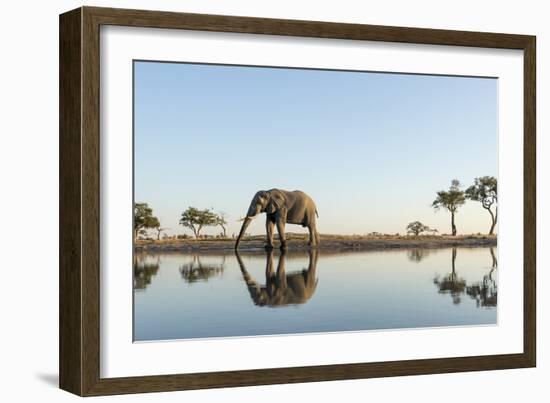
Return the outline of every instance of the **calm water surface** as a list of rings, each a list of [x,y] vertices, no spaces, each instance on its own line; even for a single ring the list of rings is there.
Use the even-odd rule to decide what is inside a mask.
[[[497,324],[497,288],[498,274],[495,248],[454,248],[432,250],[420,249],[368,252],[294,252],[208,254],[169,253],[163,254],[137,254],[134,269],[134,337],[136,341],[337,331],[346,331],[467,325]]]

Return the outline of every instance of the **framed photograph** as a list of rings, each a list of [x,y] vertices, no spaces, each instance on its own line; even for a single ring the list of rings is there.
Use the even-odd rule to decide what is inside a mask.
[[[516,368],[535,366],[535,234],[535,36],[86,7],[60,15],[60,388],[83,396]]]

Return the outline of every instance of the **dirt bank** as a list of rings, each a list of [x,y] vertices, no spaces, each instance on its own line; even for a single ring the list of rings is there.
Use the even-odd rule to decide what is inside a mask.
[[[385,236],[376,237],[360,236],[340,236],[322,235],[318,249],[322,251],[349,251],[424,248],[473,247],[497,246],[497,239],[493,236],[443,236],[397,237]],[[135,251],[160,252],[176,251],[189,252],[234,250],[235,239],[190,239],[184,240],[138,241],[135,246]],[[240,241],[239,252],[264,250],[265,241],[263,237],[255,237],[251,239]],[[287,250],[292,251],[305,250],[309,249],[306,237],[294,236],[287,241]],[[275,246],[278,247],[279,243],[275,240]]]

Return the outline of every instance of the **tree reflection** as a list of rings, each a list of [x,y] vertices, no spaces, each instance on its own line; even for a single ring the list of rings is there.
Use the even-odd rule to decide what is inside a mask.
[[[434,283],[438,288],[440,293],[445,294],[450,294],[455,305],[461,303],[461,295],[465,293],[475,300],[478,307],[497,307],[498,286],[497,281],[493,275],[498,266],[497,259],[495,255],[494,248],[490,248],[490,252],[492,260],[492,266],[489,272],[483,276],[482,281],[473,283],[468,286],[466,281],[458,276],[456,270],[456,261],[457,249],[453,247],[451,261],[451,272],[441,278],[437,275],[434,279]]]
[[[318,250],[312,249],[309,252],[309,261],[308,268],[298,272],[294,272],[286,274],[285,270],[286,258],[286,253],[283,249],[280,254],[277,266],[277,270],[274,269],[274,250],[266,251],[266,258],[265,285],[260,285],[248,272],[238,252],[235,251],[236,257],[253,303],[258,306],[278,307],[306,303],[312,296],[316,290],[317,282],[316,270],[318,254]]]
[[[222,259],[222,262],[217,264],[211,263],[203,263],[198,255],[194,255],[192,261],[180,266],[179,270],[182,277],[187,283],[206,282],[211,278],[219,275],[223,273],[225,265],[225,255]]]
[[[452,272],[439,279],[438,275],[434,280],[434,284],[436,284],[439,289],[439,293],[446,294],[450,294],[452,298],[454,304],[459,304],[461,301],[460,295],[463,294],[466,287],[466,281],[462,278],[458,277],[456,273],[456,261],[457,249],[452,247],[452,253],[451,262]]]
[[[418,263],[420,262],[430,254],[430,251],[427,249],[417,248],[413,248],[415,249],[409,249],[407,252],[407,256],[409,260],[413,262]]]
[[[151,285],[152,277],[157,274],[160,266],[160,259],[157,255],[156,260],[152,260],[141,254],[134,253],[133,260],[134,265],[133,286],[134,290],[145,290],[150,283]]]
[[[471,285],[467,287],[466,292],[469,296],[476,300],[477,307],[497,307],[498,285],[493,276],[494,272],[497,268],[498,264],[493,248],[490,248],[490,252],[492,257],[492,267],[488,274],[484,275],[482,281]]]

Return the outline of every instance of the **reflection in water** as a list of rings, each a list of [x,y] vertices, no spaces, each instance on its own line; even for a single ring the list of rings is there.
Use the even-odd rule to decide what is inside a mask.
[[[136,290],[145,290],[147,286],[151,284],[151,278],[158,273],[160,265],[160,258],[158,257],[154,260],[148,259],[144,255],[135,253],[133,258],[134,262],[134,266],[133,287]]]
[[[195,254],[192,261],[188,263],[182,265],[178,268],[182,277],[187,283],[204,282],[208,281],[210,278],[215,277],[222,274],[224,270],[225,262],[225,255],[221,263],[217,264],[209,263],[205,263],[201,262],[200,257]]]
[[[430,254],[430,251],[427,249],[417,248],[413,248],[415,249],[409,249],[407,252],[407,256],[409,260],[413,262],[418,263],[420,262]]]
[[[460,296],[464,291],[466,287],[466,281],[463,279],[458,277],[456,273],[456,267],[455,265],[456,261],[457,249],[452,247],[451,269],[452,267],[451,273],[447,274],[442,279],[437,276],[434,280],[434,284],[438,286],[440,293],[449,293],[451,296],[454,304],[459,304],[461,301]]]
[[[493,278],[493,272],[498,268],[497,260],[494,252],[494,248],[490,247],[490,252],[492,259],[492,266],[488,274],[485,274],[480,282],[476,282],[468,285],[464,279],[459,277],[456,272],[456,266],[457,248],[452,248],[451,267],[451,272],[441,278],[437,275],[433,280],[438,288],[440,293],[446,294],[450,294],[454,304],[459,304],[461,301],[461,296],[464,292],[476,301],[477,307],[497,307],[497,301],[498,287],[496,279]]]
[[[272,250],[266,252],[266,267],[265,274],[266,280],[263,286],[257,283],[255,279],[250,275],[237,251],[235,251],[236,257],[251,298],[255,305],[261,306],[276,307],[306,303],[312,296],[316,290],[317,284],[316,270],[318,254],[317,250],[310,250],[308,268],[298,272],[294,272],[286,274],[285,269],[286,255],[286,251],[281,251],[276,272],[274,269],[274,254]]]
[[[489,248],[430,249],[427,258],[425,251],[392,250],[370,251],[289,251],[285,253],[248,250],[238,255],[231,251],[136,253],[134,264],[134,340],[138,341],[329,332],[477,325],[494,325],[497,321],[497,292],[498,274],[496,258]]]
[[[468,286],[466,291],[469,296],[476,300],[477,307],[497,307],[497,302],[498,286],[496,281],[493,277],[493,272],[497,269],[498,263],[493,248],[490,248],[490,252],[492,257],[492,267],[488,274],[484,275],[482,281]]]

